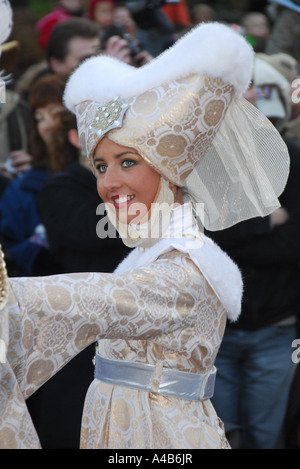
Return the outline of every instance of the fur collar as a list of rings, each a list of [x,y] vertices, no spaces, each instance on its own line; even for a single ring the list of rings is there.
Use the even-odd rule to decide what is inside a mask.
[[[175,209],[173,212],[175,216],[175,223],[182,223],[182,210],[185,210],[184,223],[184,232],[185,236],[161,239],[153,246],[149,248],[137,248],[132,251],[123,262],[119,265],[115,271],[117,273],[124,273],[140,267],[145,267],[158,259],[158,257],[174,249],[184,253],[187,253],[200,270],[210,285],[213,289],[226,310],[229,320],[233,322],[237,320],[241,310],[241,306],[243,287],[242,277],[239,269],[226,253],[209,238],[199,233],[194,221],[192,215],[188,216],[186,204]]]

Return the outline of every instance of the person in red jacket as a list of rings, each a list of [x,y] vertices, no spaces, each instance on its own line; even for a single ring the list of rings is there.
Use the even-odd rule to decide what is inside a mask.
[[[38,21],[36,26],[39,34],[38,40],[40,47],[44,50],[46,50],[49,38],[53,28],[58,22],[63,21],[73,16],[82,16],[84,11],[83,6],[82,0],[59,0],[56,8],[50,13],[43,17]]]

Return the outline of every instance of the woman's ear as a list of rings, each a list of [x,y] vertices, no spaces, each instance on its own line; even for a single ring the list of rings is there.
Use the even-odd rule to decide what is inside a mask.
[[[177,190],[177,186],[173,183],[169,182],[169,187],[173,193],[174,194],[174,198],[175,197]]]
[[[75,147],[79,149],[81,148],[80,142],[79,139],[78,131],[76,129],[73,129],[69,130],[67,135],[68,137],[69,142]]]
[[[170,188],[173,193],[174,197],[174,202],[177,203],[182,204],[184,203],[183,198],[182,189],[178,186],[173,183],[170,182],[169,185]]]

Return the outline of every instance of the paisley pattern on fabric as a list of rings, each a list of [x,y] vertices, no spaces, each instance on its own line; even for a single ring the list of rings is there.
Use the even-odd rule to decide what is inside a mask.
[[[39,447],[36,435],[30,431],[30,418],[22,416],[22,394],[25,399],[84,348],[99,339],[99,353],[109,358],[154,364],[158,369],[162,366],[195,373],[208,371],[212,368],[223,335],[227,314],[216,295],[199,270],[187,255],[174,250],[163,255],[146,268],[136,268],[129,272],[120,274],[105,274],[93,273],[60,275],[49,277],[10,279],[11,290],[7,306],[10,314],[10,329],[9,364],[17,380],[10,382],[10,376],[2,376],[0,384],[0,399],[8,399],[5,409],[20,409],[19,415],[0,414],[0,435],[9,435],[9,444],[15,447]],[[87,394],[83,416],[81,448],[228,448],[223,428],[209,400],[200,402],[164,397],[157,394],[103,383],[95,379]]]

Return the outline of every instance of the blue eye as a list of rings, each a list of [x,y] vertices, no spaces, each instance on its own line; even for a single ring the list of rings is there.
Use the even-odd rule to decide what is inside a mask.
[[[101,164],[97,166],[96,169],[97,169],[99,173],[103,173],[105,172],[107,167],[105,166],[107,165]]]
[[[122,165],[123,167],[128,168],[136,164],[136,162],[132,160],[126,159],[127,160],[123,160]]]

